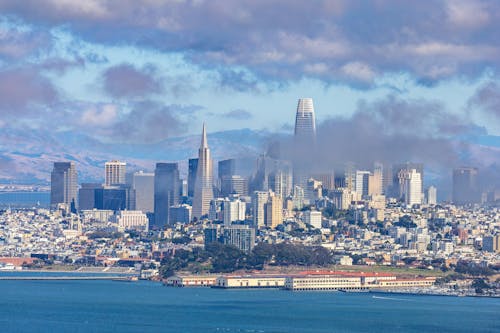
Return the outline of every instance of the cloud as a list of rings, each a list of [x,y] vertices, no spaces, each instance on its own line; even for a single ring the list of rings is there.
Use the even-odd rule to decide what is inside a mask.
[[[116,105],[108,104],[103,104],[99,110],[94,106],[84,111],[82,115],[80,120],[84,125],[89,126],[107,127],[113,123],[117,120],[117,116],[118,114]]]
[[[39,105],[49,106],[58,101],[59,95],[57,91],[50,80],[40,74],[39,69],[32,67],[19,68],[0,71],[0,112],[4,114],[16,115],[29,112],[31,107]]]
[[[500,83],[492,81],[485,84],[477,90],[473,97],[469,100],[469,108],[476,108],[485,116],[489,119],[495,121],[500,125]]]
[[[374,160],[390,164],[410,161],[423,163],[435,170],[447,170],[464,162],[468,148],[468,144],[458,144],[461,136],[467,135],[472,136],[484,134],[485,130],[471,123],[465,116],[447,111],[439,102],[418,99],[406,100],[391,96],[371,103],[360,102],[356,112],[350,117],[331,117],[317,124],[317,145],[315,150],[310,146],[303,147],[295,142],[291,136],[287,139],[271,138],[271,151],[276,151],[275,142],[280,142],[281,158],[296,159],[296,163],[316,172],[323,172],[331,170],[343,171],[347,162],[353,162],[359,168],[372,168]]]
[[[49,34],[40,29],[36,31],[24,30],[4,24],[0,26],[0,57],[11,61],[20,59],[36,53],[41,49],[50,49],[52,44]]]
[[[221,115],[221,117],[229,118],[237,120],[248,120],[254,117],[253,116],[249,111],[242,109],[235,109]]]
[[[154,93],[158,93],[162,91],[162,84],[154,77],[154,68],[145,68],[140,70],[129,64],[122,64],[108,68],[103,74],[103,82],[104,90],[111,96],[116,98],[129,97],[143,97]]]
[[[168,53],[182,54],[185,59],[203,67],[218,71],[221,67],[230,69],[221,73],[219,83],[239,91],[252,91],[256,88],[255,79],[270,82],[284,82],[309,77],[328,82],[342,82],[355,85],[360,82],[371,82],[379,76],[389,73],[410,73],[418,82],[432,83],[459,75],[474,78],[482,75],[488,67],[497,72],[500,68],[500,48],[497,35],[500,28],[500,4],[493,0],[464,1],[441,0],[415,1],[410,4],[396,0],[366,1],[327,0],[314,2],[294,1],[165,1],[142,1],[124,0],[118,3],[102,0],[94,0],[81,3],[65,0],[28,0],[21,2],[0,0],[0,10],[6,14],[17,16],[31,23],[54,27],[62,26],[87,41],[103,44],[142,47]],[[135,90],[125,87],[116,93],[121,96]],[[143,77],[139,81],[143,83],[151,81]]]
[[[181,119],[185,110],[188,114],[193,108],[193,106],[184,106],[174,105],[164,106],[155,102],[145,101],[134,103],[130,112],[124,114],[111,126],[108,138],[114,142],[143,143],[153,143],[158,142],[172,136],[183,134],[187,129],[187,122]]]

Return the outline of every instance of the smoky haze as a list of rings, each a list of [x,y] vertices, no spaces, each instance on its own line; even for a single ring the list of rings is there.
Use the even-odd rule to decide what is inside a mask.
[[[272,136],[268,142],[268,154],[272,157],[293,160],[295,164],[315,173],[322,172],[343,172],[347,163],[353,163],[357,169],[373,170],[373,162],[381,162],[387,165],[406,162],[416,162],[423,163],[430,176],[449,188],[452,168],[464,165],[472,165],[487,171],[489,187],[500,187],[500,180],[498,158],[494,158],[490,161],[483,161],[473,154],[471,145],[462,140],[487,134],[485,129],[474,124],[465,114],[447,111],[439,102],[418,99],[412,100],[403,100],[393,96],[370,103],[360,101],[356,110],[350,117],[332,117],[325,119],[317,124],[317,142],[315,147],[305,145],[295,142],[293,136]]]

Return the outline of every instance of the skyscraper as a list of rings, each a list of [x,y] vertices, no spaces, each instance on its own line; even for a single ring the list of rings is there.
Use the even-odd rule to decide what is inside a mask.
[[[404,170],[400,172],[400,178],[403,182],[403,186],[402,188],[404,200],[407,205],[412,206],[416,204],[422,204],[422,199],[423,195],[422,188],[422,182],[421,175],[415,168],[410,170]]]
[[[105,164],[105,184],[106,186],[126,184],[126,163],[114,160],[115,161],[107,162]]]
[[[194,198],[194,191],[195,187],[196,179],[198,164],[198,158],[193,158],[188,160],[188,196],[192,198],[193,196]]]
[[[74,212],[77,210],[77,201],[78,185],[76,168],[74,162],[55,162],[51,176],[51,207],[61,203],[65,204]]]
[[[253,227],[258,228],[265,226],[265,204],[267,203],[269,196],[269,192],[265,191],[255,191],[252,196],[253,218]]]
[[[427,190],[427,204],[430,205],[436,205],[437,203],[437,191],[436,187],[432,186],[430,186]]]
[[[453,170],[453,203],[457,205],[471,204],[480,202],[480,193],[478,188],[477,179],[478,172],[477,168],[466,167],[462,167]]]
[[[305,188],[308,176],[311,170],[309,165],[310,159],[307,155],[314,151],[316,140],[316,131],[314,107],[312,98],[301,98],[298,102],[296,115],[294,135],[294,147],[295,153],[294,160],[293,181],[295,185]]]
[[[154,180],[154,227],[161,228],[169,224],[169,209],[173,206],[178,205],[180,201],[179,194],[179,182],[180,184],[178,165],[177,163],[157,163],[156,166]]]
[[[268,201],[265,205],[265,225],[270,228],[275,229],[278,225],[283,223],[283,202],[282,198],[278,196],[271,192]]]
[[[81,210],[91,210],[95,208],[95,190],[98,189],[102,189],[103,185],[99,183],[82,183],[80,188],[79,191],[79,196],[78,194],[79,202],[78,208],[81,212]]]
[[[296,116],[294,136],[297,143],[302,142],[310,144],[314,144],[316,140],[316,133],[315,116],[313,102],[312,98],[301,98],[298,102]]]
[[[205,123],[203,125],[201,144],[199,150],[199,154],[193,201],[193,217],[198,219],[204,215],[208,214],[210,206],[210,202],[213,198],[213,174],[210,150],[208,146]]]
[[[146,173],[142,171],[134,173],[132,177],[132,187],[135,192],[135,209],[141,211],[145,213],[152,213],[154,210],[154,181],[155,177],[154,173]]]

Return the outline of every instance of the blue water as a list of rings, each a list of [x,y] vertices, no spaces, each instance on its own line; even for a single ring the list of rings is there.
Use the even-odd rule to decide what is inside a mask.
[[[0,192],[0,208],[5,208],[10,206],[12,208],[30,208],[35,207],[39,203],[42,208],[48,208],[50,204],[50,192]]]
[[[295,332],[299,333],[322,332],[500,332],[500,300],[488,298],[468,298],[398,295],[351,294],[328,292],[294,292],[278,290],[234,290],[174,288],[165,287],[158,283],[141,281],[133,283],[108,281],[0,281],[0,332],[7,332],[215,332],[219,333],[248,332]]]

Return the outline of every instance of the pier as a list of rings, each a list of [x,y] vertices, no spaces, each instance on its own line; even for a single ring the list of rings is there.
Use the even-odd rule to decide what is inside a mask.
[[[5,280],[107,280],[128,281],[132,281],[133,277],[129,276],[0,276],[0,281]]]

